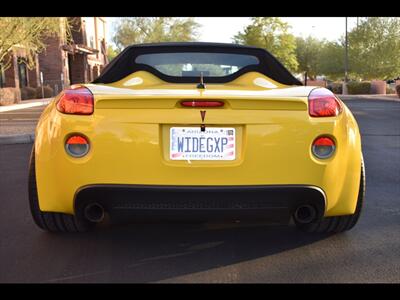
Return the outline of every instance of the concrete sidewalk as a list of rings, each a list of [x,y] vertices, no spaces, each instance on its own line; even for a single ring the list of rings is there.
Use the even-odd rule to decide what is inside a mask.
[[[16,104],[10,105],[0,106],[0,113],[10,111],[22,109],[39,106],[47,105],[53,98],[45,98],[41,99],[23,100],[21,101],[23,102]]]
[[[365,95],[347,95],[337,94],[338,97],[343,100],[373,100],[392,101],[400,101],[400,98],[396,95],[398,94],[393,94],[369,95],[371,94]]]

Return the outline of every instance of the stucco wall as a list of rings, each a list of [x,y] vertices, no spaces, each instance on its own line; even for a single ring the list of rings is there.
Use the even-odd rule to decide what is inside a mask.
[[[0,105],[8,105],[21,102],[21,97],[20,90],[19,88],[7,87],[5,88],[1,88],[0,91]]]

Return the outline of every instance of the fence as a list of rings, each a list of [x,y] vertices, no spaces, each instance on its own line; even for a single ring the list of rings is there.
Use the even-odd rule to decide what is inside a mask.
[[[45,98],[50,98],[55,96],[59,94],[64,88],[68,87],[60,80],[46,80],[43,84],[36,87],[29,87],[31,86],[24,87],[17,90],[20,90],[20,100],[38,99]]]
[[[327,86],[327,82],[324,80],[307,80],[307,86],[316,86],[325,87]]]
[[[46,86],[47,87],[51,88],[52,92],[52,96],[55,96],[59,94],[64,88],[69,87],[61,80],[45,80],[43,84],[43,93]]]

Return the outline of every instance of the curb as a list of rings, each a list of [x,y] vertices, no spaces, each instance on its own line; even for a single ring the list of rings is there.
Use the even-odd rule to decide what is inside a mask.
[[[47,98],[39,100],[34,100],[28,101],[30,100],[23,100],[28,102],[23,102],[16,104],[8,105],[4,105],[0,106],[0,113],[5,112],[11,111],[18,110],[35,107],[47,105],[51,102],[52,98]]]
[[[33,133],[32,134],[28,134],[8,135],[0,135],[0,145],[20,144],[29,144],[34,142],[35,136]]]
[[[395,96],[389,95],[391,96],[379,95],[343,95],[339,94],[337,95],[340,99],[345,100],[368,100],[387,101],[394,101],[399,102],[400,100],[400,99],[397,95]]]

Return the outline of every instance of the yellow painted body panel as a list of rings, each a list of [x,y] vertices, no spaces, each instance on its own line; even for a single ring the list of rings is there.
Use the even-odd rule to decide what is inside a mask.
[[[113,84],[86,84],[95,96],[95,113],[90,116],[61,115],[55,108],[56,97],[43,113],[37,127],[35,145],[37,183],[40,209],[46,211],[73,213],[74,194],[80,187],[92,184],[190,185],[263,185],[302,184],[320,187],[326,194],[326,216],[352,214],[355,210],[360,180],[361,158],[361,142],[358,126],[349,109],[343,103],[343,111],[338,117],[324,118],[311,118],[308,114],[307,96],[314,87],[284,86],[256,72],[248,73],[227,84],[206,84],[206,90],[197,90],[195,84],[172,84],[164,82],[147,72],[139,71]],[[237,158],[232,161],[173,161],[169,159],[169,128],[173,126],[200,126],[200,109],[179,107],[179,101],[186,99],[219,99],[225,102],[224,108],[208,108],[205,121],[206,126],[235,127],[237,136]],[[73,158],[67,155],[64,148],[66,136],[73,132],[85,134],[92,144],[89,152],[84,158]],[[326,160],[315,159],[311,152],[311,142],[320,135],[330,135],[335,139],[337,147],[334,156]]]

